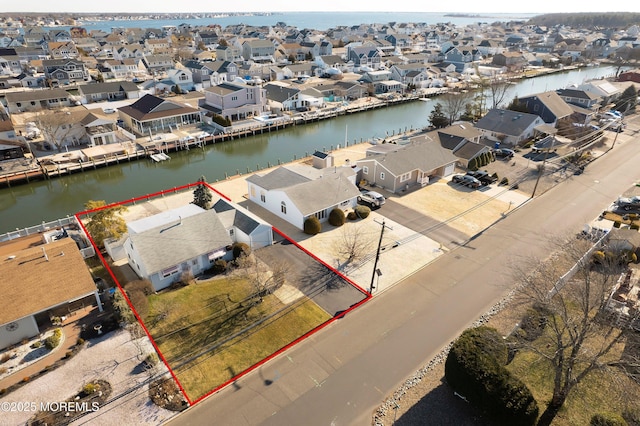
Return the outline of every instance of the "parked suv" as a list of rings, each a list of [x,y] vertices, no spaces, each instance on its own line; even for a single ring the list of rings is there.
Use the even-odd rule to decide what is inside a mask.
[[[363,193],[357,198],[358,202],[367,204],[371,207],[380,207],[385,203],[385,199],[383,195],[374,191],[370,191]]]
[[[483,170],[477,170],[475,171],[468,171],[467,174],[468,176],[472,176],[480,181],[482,185],[491,185],[489,184],[494,183],[497,181],[497,177],[490,175],[487,171]]]
[[[468,175],[454,175],[452,178],[452,182],[455,183],[459,184],[464,185],[471,188],[477,188],[481,186],[481,182],[479,180],[472,176]]]
[[[493,151],[497,158],[504,158],[508,159],[512,158],[515,154],[514,150],[503,148],[498,148]]]

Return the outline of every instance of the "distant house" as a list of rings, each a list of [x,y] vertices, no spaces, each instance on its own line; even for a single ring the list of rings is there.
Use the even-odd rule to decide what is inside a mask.
[[[6,92],[5,99],[7,103],[7,108],[10,113],[16,113],[28,111],[35,111],[43,109],[59,108],[72,105],[69,95],[64,89],[54,89],[32,90],[31,89],[19,92]]]
[[[144,63],[151,73],[155,72],[164,71],[174,68],[174,61],[170,55],[156,54],[150,55],[145,55],[144,59]]]
[[[110,101],[128,99],[134,99],[139,97],[140,90],[135,83],[124,81],[117,81],[119,82],[96,83],[84,84],[78,86],[78,92],[82,97],[83,103],[87,103],[105,101]]]
[[[242,43],[242,55],[244,59],[248,61],[250,60],[257,63],[275,63],[275,46],[270,40],[255,39],[253,40],[247,40]]]
[[[256,216],[230,202],[219,199],[210,210],[205,210],[193,204],[189,204],[151,216],[127,223],[128,234],[123,246],[131,267],[138,276],[151,282],[155,290],[160,290],[169,286],[180,279],[182,274],[198,275],[211,267],[217,259],[232,260],[233,256],[229,246],[235,242],[245,242],[253,249],[271,245],[273,240],[271,227]]]
[[[255,174],[247,178],[249,196],[250,200],[300,229],[303,229],[305,220],[313,215],[322,222],[327,221],[330,213],[334,208],[346,210],[355,206],[357,198],[360,192],[355,183],[356,173],[351,167],[333,167],[318,169],[307,166],[283,166],[263,175]]]
[[[391,144],[379,145],[370,149],[364,159],[357,161],[357,166],[362,170],[361,175],[368,183],[377,186],[394,193],[399,193],[417,185],[423,186],[428,184],[432,178],[447,176],[454,172],[457,159],[448,149],[442,147],[437,141],[433,141],[423,137],[416,137],[407,145],[397,145]]]
[[[379,69],[381,64],[381,56],[378,50],[375,46],[353,46],[349,45],[347,48],[347,61],[354,63],[354,69],[357,70],[364,67],[373,70]]]
[[[0,350],[38,335],[42,329],[50,326],[52,316],[67,316],[74,311],[89,306],[96,305],[102,310],[96,286],[74,239],[61,236],[65,233],[61,229],[60,238],[46,244],[43,235],[38,235],[16,239],[0,244],[0,290],[4,300],[9,301],[0,311]]]
[[[510,72],[515,72],[520,71],[526,66],[528,62],[524,54],[520,52],[505,51],[500,53],[495,54],[492,59],[492,64],[502,67],[504,67]]]
[[[253,86],[244,84],[225,82],[204,90],[205,96],[205,102],[201,107],[206,110],[231,120],[236,120],[243,119],[250,116],[258,116],[267,110],[267,105],[266,90],[258,85]]]
[[[540,116],[544,122],[555,126],[557,122],[570,116],[573,111],[565,101],[554,91],[550,91],[548,92],[540,93],[524,97],[518,99],[520,105],[525,107],[529,113]]]
[[[67,84],[91,81],[88,70],[82,61],[74,59],[52,59],[50,60],[43,60],[42,63],[45,75],[53,84]]]
[[[79,53],[74,42],[70,41],[55,42],[53,41],[48,43],[48,49],[50,56],[54,59],[60,59],[79,58]]]
[[[287,111],[294,110],[299,107],[303,106],[299,97],[300,90],[296,88],[280,84],[270,83],[264,86],[268,103],[272,106],[272,109],[283,111]]]
[[[168,131],[177,126],[187,125],[200,123],[202,119],[200,111],[195,108],[172,101],[147,94],[131,105],[119,108],[119,114],[125,126],[135,133],[142,136],[148,136],[150,132],[163,132]]]
[[[509,146],[514,146],[533,137],[536,131],[536,127],[545,125],[545,122],[537,115],[501,109],[490,109],[487,114],[475,123],[475,126],[487,139],[505,144]]]

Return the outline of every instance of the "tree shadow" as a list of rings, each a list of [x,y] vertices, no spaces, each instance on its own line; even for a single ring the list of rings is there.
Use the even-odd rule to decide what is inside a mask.
[[[453,390],[442,380],[440,384],[425,395],[407,411],[398,417],[393,424],[396,426],[412,426],[416,425],[433,426],[494,426],[494,423],[482,417],[469,403],[454,395]],[[397,403],[401,406],[404,402],[401,400]],[[388,409],[393,411],[393,408]]]

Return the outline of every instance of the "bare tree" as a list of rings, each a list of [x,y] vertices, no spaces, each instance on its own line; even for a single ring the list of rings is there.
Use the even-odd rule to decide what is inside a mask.
[[[556,243],[551,257],[545,260],[535,259],[520,263],[516,271],[516,279],[520,285],[516,300],[529,306],[535,306],[544,319],[544,329],[536,339],[519,341],[519,350],[533,352],[550,367],[553,377],[552,396],[538,422],[539,426],[550,425],[572,391],[594,371],[612,371],[623,364],[619,353],[626,339],[624,330],[618,327],[605,314],[612,288],[619,276],[622,267],[618,261],[594,265],[588,241],[577,240],[573,237]]]
[[[271,293],[283,285],[290,270],[290,265],[285,261],[280,259],[276,260],[271,260],[268,265],[260,260],[254,253],[240,255],[236,260],[241,274],[253,286],[254,292],[253,296],[259,298],[260,302],[264,296]]]
[[[473,100],[473,93],[469,92],[448,92],[440,98],[443,106],[443,111],[447,118],[450,125],[459,118],[464,111],[466,105]]]
[[[40,110],[34,115],[34,120],[41,131],[46,141],[52,144],[59,151],[61,151],[63,142],[73,131],[73,118],[70,113],[61,110],[55,111],[46,111]]]
[[[373,252],[375,242],[375,238],[361,231],[360,227],[354,224],[350,224],[347,226],[342,226],[340,238],[334,243],[333,251],[338,258],[340,263],[347,264],[360,260],[366,255]]]
[[[487,86],[487,89],[491,98],[492,109],[498,108],[504,101],[508,92],[510,86],[509,82],[501,79],[495,76],[494,76],[489,79]]]

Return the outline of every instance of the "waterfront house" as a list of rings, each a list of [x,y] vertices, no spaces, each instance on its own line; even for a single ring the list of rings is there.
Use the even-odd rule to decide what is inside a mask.
[[[300,100],[299,96],[300,90],[281,83],[268,83],[263,86],[266,93],[267,101],[271,110],[286,111],[290,111],[300,107],[304,106]]]
[[[0,290],[6,302],[0,312],[0,350],[38,335],[42,330],[51,326],[51,318],[70,315],[76,310],[97,304],[102,310],[96,286],[74,239],[67,236],[64,230],[51,231],[56,239],[49,242],[40,234],[20,238],[0,244]]]
[[[570,106],[554,91],[550,91],[519,98],[518,101],[520,105],[527,109],[529,113],[537,115],[541,117],[545,123],[555,126],[560,120],[568,118],[573,112]]]
[[[182,274],[195,276],[211,268],[217,259],[232,260],[231,243],[240,242],[248,244],[252,250],[271,245],[273,241],[272,227],[251,213],[228,201],[219,199],[210,210],[204,210],[194,204],[190,204],[127,223],[127,235],[123,247],[130,266],[139,277],[150,281],[156,291],[169,286],[180,279]]]
[[[501,109],[490,109],[488,113],[475,123],[475,127],[488,139],[492,141],[503,143],[509,146],[514,146],[527,140],[533,137],[536,131],[536,127],[546,124],[539,115]]]
[[[385,144],[377,145],[367,150],[366,158],[359,160],[356,164],[361,170],[361,177],[373,186],[377,186],[394,193],[400,193],[417,185],[425,186],[433,179],[450,175],[455,172],[455,165],[458,159],[450,150],[445,148],[437,141],[423,135],[409,140],[407,144]]]
[[[299,229],[303,229],[305,220],[309,217],[314,216],[322,223],[327,221],[331,210],[338,208],[346,211],[355,206],[360,192],[356,185],[356,171],[350,167],[330,167],[319,169],[308,166],[297,165],[279,167],[272,171],[262,175],[254,174],[246,179],[248,186],[249,200],[264,208],[275,215],[294,225]],[[324,152],[317,155],[328,156]]]
[[[124,127],[140,136],[148,136],[152,133],[163,132],[169,132],[179,126],[199,124],[202,120],[201,114],[198,109],[177,102],[147,94],[131,105],[119,108],[119,115],[124,123]]]
[[[328,71],[326,70],[333,69],[338,70],[343,73],[353,71],[353,63],[345,61],[341,56],[337,55],[322,55],[314,58],[314,61],[317,66],[316,72],[319,76]]]
[[[609,81],[603,79],[601,80],[591,80],[583,83],[578,86],[577,89],[586,91],[591,92],[601,97],[602,101],[602,105],[606,105],[611,102],[615,101],[621,94],[622,90],[609,82]]]
[[[594,93],[574,88],[557,89],[556,92],[566,103],[578,106],[587,109],[597,109],[600,105],[600,96]]]
[[[266,90],[258,85],[253,86],[241,83],[235,83],[225,82],[204,90],[205,97],[205,101],[201,108],[221,116],[230,120],[237,120],[244,119],[250,116],[258,116],[267,111],[267,103]]]
[[[118,82],[94,83],[84,84],[78,86],[78,92],[82,99],[82,104],[104,101],[114,101],[118,100],[139,98],[140,94],[140,90],[135,83],[124,81],[116,81]]]
[[[505,51],[500,53],[495,54],[492,59],[492,64],[501,67],[505,67],[507,71],[511,72],[515,72],[522,71],[528,62],[526,58],[522,52],[509,51]]]
[[[47,109],[58,108],[72,105],[69,95],[65,90],[58,88],[54,89],[32,90],[30,89],[18,92],[6,92],[5,97],[7,105],[7,110],[11,113],[18,113],[28,111],[35,111],[43,109]]]

